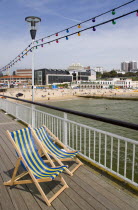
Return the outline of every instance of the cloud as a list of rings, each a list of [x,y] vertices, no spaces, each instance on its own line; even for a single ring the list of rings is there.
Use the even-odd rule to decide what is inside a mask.
[[[57,7],[55,10],[48,7],[49,3],[53,5],[58,1],[55,0],[29,0],[30,1],[26,0],[20,0],[20,4],[21,3],[26,7],[33,9],[35,12],[35,10],[40,13],[43,14],[48,14],[60,17],[64,19],[69,20],[74,22],[78,22],[77,23],[81,21],[79,20],[77,20],[73,18],[68,17],[64,15],[64,11],[62,14],[60,11],[59,12],[57,11],[60,10],[60,6],[58,10],[57,9]],[[59,3],[63,1],[61,0],[61,1],[59,0],[58,3],[61,4]],[[53,9],[53,6],[52,7]]]

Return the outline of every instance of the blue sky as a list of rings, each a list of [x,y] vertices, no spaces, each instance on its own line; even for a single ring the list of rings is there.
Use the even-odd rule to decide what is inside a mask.
[[[0,68],[4,66],[17,56],[31,41],[28,24],[24,21],[26,16],[36,16],[41,17],[42,21],[39,26],[37,33],[37,39],[51,34],[90,18],[127,2],[127,0],[72,0],[0,0],[0,6],[1,10],[0,15],[0,44],[1,48],[0,55]],[[68,41],[62,39],[58,44],[53,42],[50,46],[46,46],[35,51],[35,69],[42,68],[66,68],[73,63],[81,63],[84,67],[89,65],[92,67],[101,66],[106,70],[116,69],[120,68],[121,61],[130,60],[138,60],[138,55],[137,51],[138,47],[138,40],[137,36],[138,32],[138,18],[135,13],[117,21],[116,25],[112,25],[112,22],[97,28],[96,32],[89,30],[82,33],[80,37],[76,35],[70,37]],[[136,9],[138,9],[138,0],[137,1],[117,10],[115,17]],[[21,68],[31,68],[31,53],[20,62],[17,63],[11,71]],[[113,15],[110,13],[96,19],[96,23],[98,23],[113,18]],[[82,28],[93,26],[91,21],[82,25]],[[71,32],[79,29],[75,28],[70,31]],[[54,40],[56,37],[52,36]],[[60,34],[64,35],[65,33]]]

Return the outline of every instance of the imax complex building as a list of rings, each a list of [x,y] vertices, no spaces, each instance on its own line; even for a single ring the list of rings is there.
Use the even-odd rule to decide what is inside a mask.
[[[34,75],[35,85],[46,85],[57,84],[66,83],[70,83],[74,81],[78,82],[83,80],[84,81],[96,80],[96,72],[93,70],[89,70],[85,69],[81,70],[77,69],[68,70],[50,69],[43,68],[45,69],[41,69],[35,70]]]

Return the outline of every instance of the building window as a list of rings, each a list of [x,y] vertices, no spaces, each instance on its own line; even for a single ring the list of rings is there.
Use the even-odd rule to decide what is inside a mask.
[[[36,81],[37,86],[38,85],[42,85],[42,71],[37,71],[36,74],[36,79],[35,77]]]
[[[68,82],[72,82],[72,76],[60,75],[48,75],[48,84],[59,83]]]

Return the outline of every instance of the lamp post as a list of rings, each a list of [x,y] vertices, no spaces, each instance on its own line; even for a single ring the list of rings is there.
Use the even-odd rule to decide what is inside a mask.
[[[30,33],[32,40],[32,101],[34,101],[34,43],[36,35],[37,29],[37,27],[36,27],[39,22],[41,22],[41,18],[33,16],[29,16],[25,18],[25,21],[29,23],[30,27]]]

